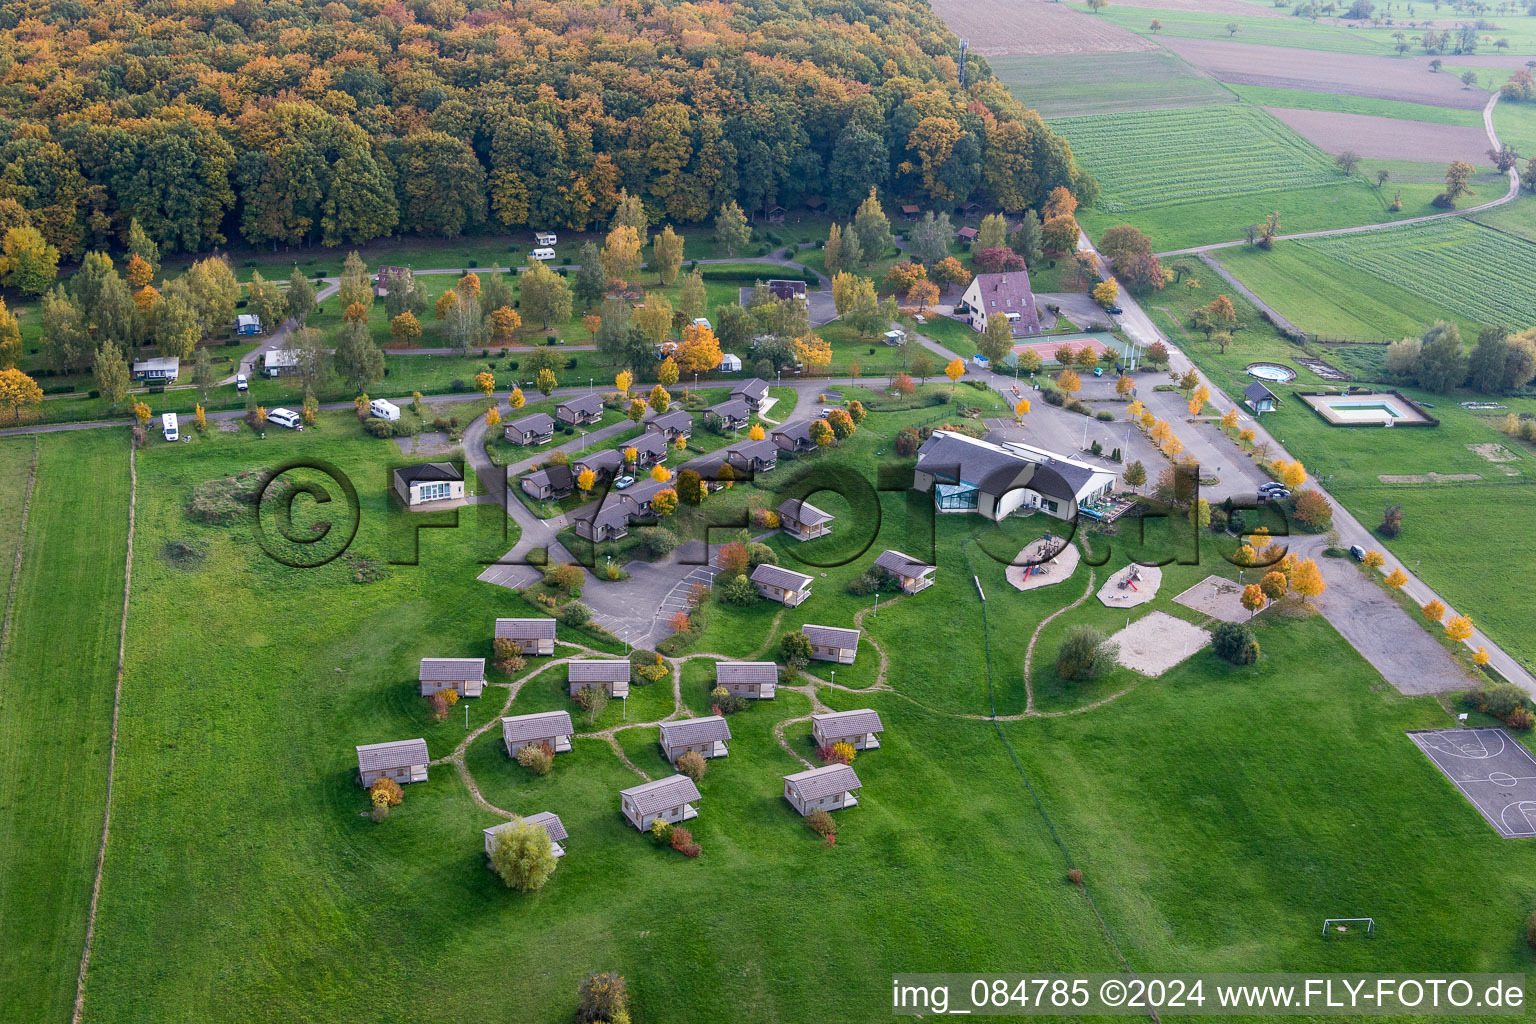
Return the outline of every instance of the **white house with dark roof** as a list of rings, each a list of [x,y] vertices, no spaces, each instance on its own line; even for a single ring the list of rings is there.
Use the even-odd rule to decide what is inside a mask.
[[[139,379],[154,383],[175,382],[179,375],[179,358],[172,356],[167,357],[157,357],[134,362],[132,366],[132,377]]]
[[[777,506],[781,527],[787,536],[803,541],[827,535],[832,532],[831,524],[835,517],[811,504],[799,499],[789,499]]]
[[[934,581],[932,577],[936,567],[925,563],[893,549],[886,549],[875,561],[875,566],[895,578],[905,593],[914,594],[930,586]]]
[[[505,423],[503,430],[504,439],[514,444],[527,445],[546,443],[554,439],[555,419],[547,413],[540,412],[528,415]]]
[[[554,856],[561,859],[566,853],[564,845],[568,840],[568,834],[560,818],[552,812],[541,812],[524,817],[522,820],[543,829],[550,838]],[[483,829],[485,854],[489,857],[498,834],[513,827],[518,823],[516,819]]]
[[[453,689],[464,697],[480,697],[485,683],[484,667],[486,661],[482,658],[424,658],[420,660],[419,677],[419,687],[422,696],[428,696],[442,690]]]
[[[1279,399],[1263,382],[1254,381],[1243,390],[1244,402],[1256,415],[1272,411],[1277,407]]]
[[[675,824],[697,817],[698,810],[693,803],[702,799],[693,780],[684,775],[677,774],[620,791],[621,813],[637,830],[646,831],[655,819]]]
[[[778,665],[771,662],[716,662],[716,685],[739,697],[754,699],[771,699],[775,697],[778,678]]]
[[[427,781],[430,758],[425,740],[421,738],[397,741],[356,746],[359,785],[367,788],[380,778],[389,778],[400,784]]]
[[[569,694],[574,697],[581,688],[597,686],[605,688],[611,697],[628,697],[631,672],[630,663],[627,659],[587,659],[568,662],[568,674]]]
[[[935,431],[919,450],[914,473],[914,489],[933,495],[938,512],[974,512],[998,521],[1018,511],[1041,511],[1060,519],[1073,519],[1080,505],[1108,495],[1113,489],[1116,475],[1091,465],[1018,442],[997,444],[952,431]]]
[[[1022,270],[976,275],[963,292],[957,310],[976,332],[984,332],[989,316],[1002,315],[1011,323],[1013,336],[1027,336],[1040,334],[1039,319],[1027,272]]]
[[[762,596],[781,603],[788,607],[795,607],[804,602],[811,594],[812,576],[767,563],[760,563],[751,573],[749,580],[755,585]]]
[[[509,757],[514,757],[523,748],[532,745],[545,745],[554,753],[569,752],[572,748],[573,727],[569,712],[562,710],[515,716],[501,718],[504,746]]]
[[[829,811],[858,806],[858,801],[853,792],[863,786],[851,766],[836,763],[784,776],[784,796],[803,817],[817,811]]]
[[[857,750],[880,748],[879,734],[883,732],[883,725],[877,712],[871,709],[855,710],[812,715],[814,741],[819,746],[829,746],[838,742],[847,742]]]
[[[595,423],[601,419],[603,412],[603,402],[600,394],[593,393],[561,401],[556,407],[556,418],[565,424],[576,425]]]
[[[852,664],[856,656],[860,634],[860,630],[812,624],[804,624],[800,632],[809,640],[812,646],[812,660],[832,661],[843,664]]]
[[[728,757],[728,742],[731,738],[729,726],[723,717],[716,715],[704,717],[684,719],[661,723],[659,741],[664,756],[674,764],[684,753],[695,752],[706,758]]]
[[[402,501],[409,507],[440,501],[461,500],[465,497],[465,485],[462,471],[452,463],[436,462],[398,468],[393,471],[394,488]]]
[[[556,637],[556,620],[545,617],[525,618],[496,618],[494,629],[494,639],[507,639],[518,643],[524,655],[548,656],[553,654]]]

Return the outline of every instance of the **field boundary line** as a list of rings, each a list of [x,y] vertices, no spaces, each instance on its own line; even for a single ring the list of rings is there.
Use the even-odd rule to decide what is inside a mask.
[[[18,537],[16,542],[10,583],[5,604],[3,623],[0,627],[0,662],[2,662],[8,648],[11,629],[13,608],[21,569],[30,509],[40,457],[40,438],[34,437],[33,451],[18,530]]]
[[[109,835],[115,768],[115,757],[119,726],[119,709],[124,673],[127,628],[130,602],[137,484],[136,469],[136,450],[130,445],[130,497],[125,565],[125,577],[114,695],[112,710],[106,792],[103,815],[103,824],[87,922],[87,927],[77,983],[77,993],[72,1018],[73,1024],[79,1024],[83,1017],[86,979],[93,942],[105,857]]]

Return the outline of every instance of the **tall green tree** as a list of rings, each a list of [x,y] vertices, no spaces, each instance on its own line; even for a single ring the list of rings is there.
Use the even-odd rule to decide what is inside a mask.
[[[127,242],[127,250],[130,255],[136,255],[150,266],[153,275],[159,273],[161,256],[159,246],[145,231],[136,216],[130,220]]]
[[[454,238],[484,223],[486,215],[486,185],[484,169],[471,148],[463,141],[441,132],[422,132],[408,136],[394,145],[394,158],[401,225],[409,231]]]
[[[344,261],[337,294],[338,301],[342,311],[354,304],[360,304],[365,310],[372,305],[374,297],[374,283],[368,272],[368,267],[355,250],[350,252]]]
[[[121,351],[110,339],[96,353],[93,370],[94,381],[98,391],[114,410],[121,405],[126,398],[130,387],[130,371]]]
[[[895,240],[890,229],[890,224],[872,186],[867,197],[860,205],[854,219],[853,228],[858,237],[863,265],[868,266],[874,262],[885,257]]]
[[[613,366],[628,360],[628,335],[632,319],[629,304],[621,298],[604,298],[599,311],[600,323],[595,339],[598,350],[608,356]]]
[[[384,354],[374,341],[366,323],[353,321],[344,322],[338,334],[334,362],[335,372],[356,392],[363,393],[376,381],[383,377],[385,366]]]
[[[206,346],[200,346],[196,350],[192,375],[192,382],[206,400],[208,391],[217,384],[218,378],[217,373],[214,368],[209,350]]]
[[[41,299],[41,347],[49,367],[58,374],[86,365],[93,351],[81,311],[61,287],[56,286]]]
[[[280,325],[287,315],[287,299],[275,282],[269,282],[257,271],[253,271],[247,286],[247,309],[261,321],[263,333],[270,333]]]
[[[284,312],[295,320],[301,328],[315,308],[315,287],[298,267],[294,267],[292,274],[288,275],[288,293],[283,296]]]
[[[151,337],[162,355],[173,356],[184,360],[191,358],[203,334],[197,314],[195,300],[184,280],[177,280],[168,285],[157,304]]]
[[[707,292],[701,268],[695,268],[683,280],[678,297],[677,308],[689,322],[704,315],[707,299]]]
[[[578,256],[579,266],[575,274],[574,297],[586,308],[602,300],[606,290],[606,278],[602,264],[600,247],[591,240],[582,245]]]
[[[673,230],[669,223],[664,227],[663,231],[653,237],[652,268],[657,272],[660,283],[668,287],[676,281],[683,259],[684,239]]]
[[[132,343],[134,306],[132,294],[106,254],[99,252],[87,253],[80,268],[69,280],[70,296],[80,313],[92,351],[104,340],[111,340],[122,347]]]
[[[932,211],[928,211],[912,229],[909,238],[908,247],[910,252],[926,265],[931,266],[943,259],[949,254],[949,242],[954,232],[948,213],[941,213],[936,216]]]
[[[10,369],[15,367],[20,357],[22,345],[19,323],[1,298],[0,300],[0,369]]]
[[[715,219],[715,236],[718,243],[726,246],[728,255],[734,256],[737,249],[745,246],[751,237],[751,229],[741,208],[735,201],[731,200],[724,204],[717,213]]]
[[[547,329],[551,323],[565,324],[570,319],[572,312],[572,293],[565,280],[540,262],[521,274],[521,310],[527,322],[539,322]]]
[[[406,312],[410,312],[419,319],[424,316],[430,304],[425,292],[409,268],[397,268],[386,273],[384,303],[388,317],[392,320]]]
[[[1459,329],[1454,323],[1437,322],[1424,333],[1415,369],[1415,377],[1422,388],[1439,393],[1447,393],[1465,382],[1467,372],[1467,361]]]

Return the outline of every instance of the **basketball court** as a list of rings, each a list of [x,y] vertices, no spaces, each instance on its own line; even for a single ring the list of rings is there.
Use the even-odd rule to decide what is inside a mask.
[[[1536,837],[1536,760],[1526,748],[1500,728],[1489,728],[1409,731],[1408,735],[1502,836],[1507,838]]]

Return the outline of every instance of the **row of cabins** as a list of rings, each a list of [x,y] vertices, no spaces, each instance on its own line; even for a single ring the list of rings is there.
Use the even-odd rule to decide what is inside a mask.
[[[811,596],[814,579],[809,575],[777,565],[762,563],[752,570],[748,580],[755,585],[760,595],[789,607],[797,607]],[[932,585],[935,567],[897,551],[887,549],[875,560],[875,566],[894,577],[905,594],[915,594]]]

